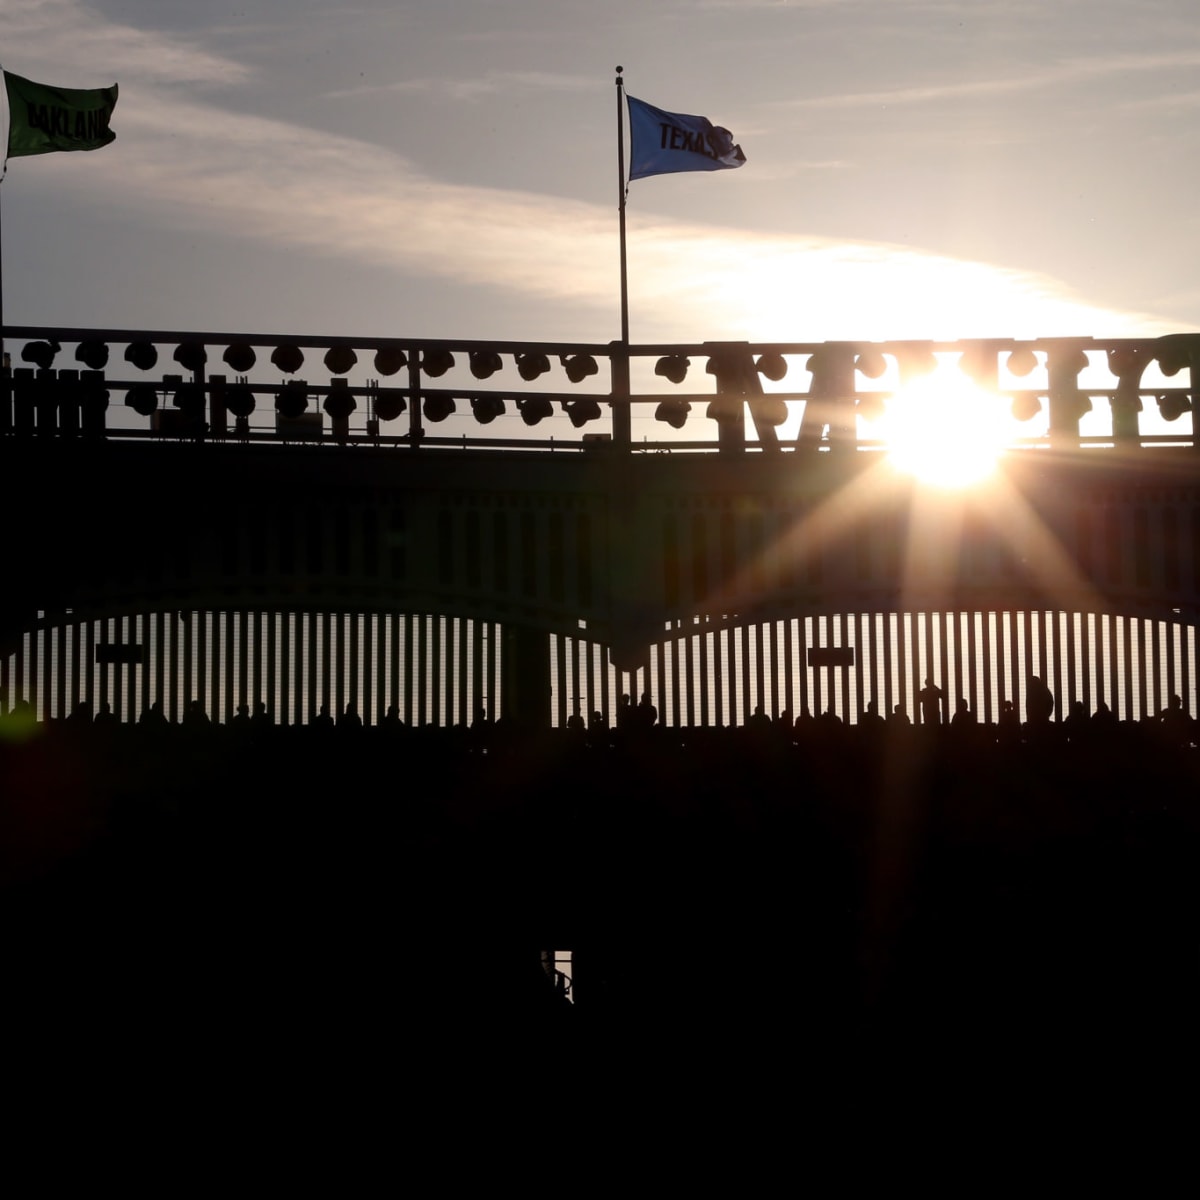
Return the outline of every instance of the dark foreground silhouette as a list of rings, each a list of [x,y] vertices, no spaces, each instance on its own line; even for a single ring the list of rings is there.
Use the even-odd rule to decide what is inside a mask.
[[[1200,984],[1200,770],[1189,727],[1167,723],[998,728],[963,722],[931,728],[871,720],[855,727],[814,719],[729,730],[574,729],[532,736],[501,724],[446,730],[341,722],[288,729],[242,719],[227,726],[64,722],[0,747],[0,848],[7,1013],[28,1044],[71,1057],[94,1045],[119,1046],[122,1061],[166,1064],[175,1075],[221,1063],[285,1093],[289,1082],[377,1062],[402,1073],[504,1045],[516,1054],[561,1053],[574,1071],[654,1070],[672,1082],[747,1070],[804,1085],[875,1094],[879,1079],[947,1072],[989,1090],[1035,1063],[1086,1063],[1113,1078],[1129,1068],[1182,1063],[1194,1048]],[[542,966],[542,951],[574,952],[573,1005]]]

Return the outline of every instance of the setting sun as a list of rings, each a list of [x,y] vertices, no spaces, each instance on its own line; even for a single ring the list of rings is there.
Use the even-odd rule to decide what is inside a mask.
[[[942,487],[964,487],[982,480],[992,473],[999,456],[1012,439],[1014,423],[1006,400],[975,385],[954,370],[942,370],[905,386],[887,401],[885,412],[876,425],[876,432],[887,447],[889,458],[895,467],[929,484]]]

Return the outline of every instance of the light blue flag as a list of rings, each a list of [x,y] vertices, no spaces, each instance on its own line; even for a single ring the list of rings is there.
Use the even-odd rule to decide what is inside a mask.
[[[704,117],[667,112],[627,95],[629,111],[631,141],[630,180],[665,173],[720,170],[740,167],[747,160],[728,130],[714,125]]]

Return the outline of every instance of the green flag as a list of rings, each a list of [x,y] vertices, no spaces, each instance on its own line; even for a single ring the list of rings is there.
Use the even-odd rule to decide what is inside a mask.
[[[58,151],[93,150],[111,143],[116,136],[110,127],[111,115],[117,101],[118,86],[89,90],[59,88],[36,83],[4,70],[8,104],[9,126],[7,144],[7,157],[27,156]]]

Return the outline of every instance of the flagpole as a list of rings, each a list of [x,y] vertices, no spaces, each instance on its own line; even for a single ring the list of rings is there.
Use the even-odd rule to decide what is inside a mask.
[[[629,378],[629,334],[626,229],[626,189],[624,155],[624,104],[623,67],[618,65],[616,71],[618,170],[619,187],[618,192],[620,277],[621,353],[613,355],[613,399],[624,399],[625,403],[614,404],[612,415],[612,434],[615,443],[629,445],[632,439],[631,414],[628,398],[630,393]]]
[[[627,273],[626,218],[626,191],[624,153],[624,106],[623,67],[616,66],[618,155],[618,168],[619,184],[618,201],[619,223],[621,331],[622,342],[628,347],[629,337]]]

